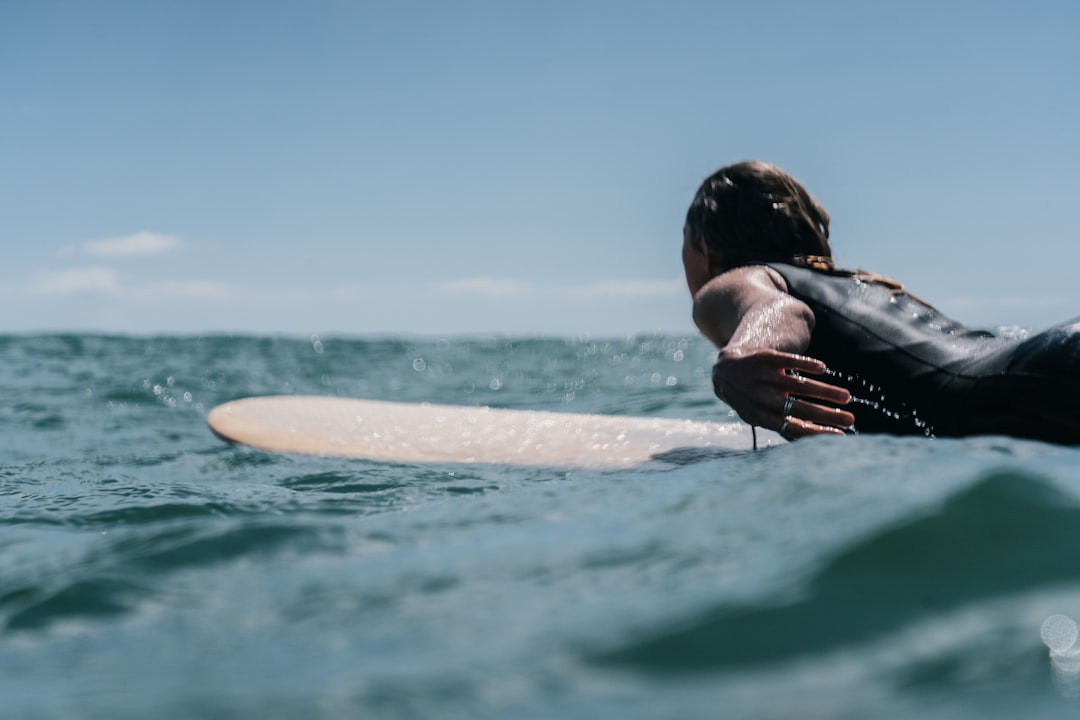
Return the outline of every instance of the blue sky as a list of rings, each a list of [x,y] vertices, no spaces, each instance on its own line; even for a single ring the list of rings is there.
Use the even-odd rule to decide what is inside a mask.
[[[0,331],[190,332],[616,335],[638,331],[693,331],[679,260],[682,217],[698,182],[722,164],[751,157],[775,162],[802,180],[833,215],[833,246],[838,262],[890,274],[952,316],[971,324],[1036,327],[1080,315],[1078,230],[1080,130],[1080,5],[1066,0],[905,2],[512,1],[42,2],[0,3],[0,237],[7,255],[0,267]]]

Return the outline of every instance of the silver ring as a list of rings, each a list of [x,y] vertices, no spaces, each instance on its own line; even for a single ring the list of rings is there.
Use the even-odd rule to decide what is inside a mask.
[[[778,434],[784,439],[788,439],[786,434],[789,423],[788,418],[785,418],[780,426],[778,430]]]
[[[783,409],[782,416],[786,418],[791,415],[795,398],[794,396],[789,394],[785,402]]]

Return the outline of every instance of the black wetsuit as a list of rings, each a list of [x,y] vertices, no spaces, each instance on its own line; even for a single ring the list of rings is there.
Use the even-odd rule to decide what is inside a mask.
[[[827,363],[831,376],[822,379],[849,389],[855,399],[847,408],[856,415],[856,431],[945,436],[1000,434],[1070,444],[1080,443],[1080,320],[1064,324],[1024,339],[998,337],[987,332],[968,329],[907,294],[881,283],[841,274],[833,275],[787,264],[769,263],[787,282],[789,292],[812,308],[816,322],[806,354]]]

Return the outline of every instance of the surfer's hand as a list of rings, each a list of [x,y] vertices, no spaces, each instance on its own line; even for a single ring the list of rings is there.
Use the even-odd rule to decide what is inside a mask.
[[[713,369],[714,392],[748,423],[778,431],[788,439],[820,434],[842,434],[855,423],[853,413],[829,405],[846,405],[850,400],[850,393],[845,389],[803,376],[824,374],[826,365],[817,359],[765,348],[748,350],[729,347],[722,348]]]

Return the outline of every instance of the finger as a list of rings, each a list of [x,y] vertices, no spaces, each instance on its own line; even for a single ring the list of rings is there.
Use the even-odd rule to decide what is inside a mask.
[[[851,394],[847,389],[824,382],[795,375],[783,375],[773,381],[775,387],[783,392],[796,395],[825,401],[842,405],[850,402]]]
[[[770,365],[778,369],[791,370],[817,375],[824,374],[827,370],[826,363],[811,357],[774,350],[760,351],[762,359]]]
[[[854,425],[855,417],[851,412],[841,409],[810,402],[800,398],[796,398],[791,405],[790,411],[786,413],[787,417],[802,419],[818,425],[841,429],[849,428]]]
[[[812,357],[778,351],[762,351],[761,356],[765,363],[775,369],[783,371],[778,381],[774,382],[774,387],[785,392],[828,401],[839,404],[847,404],[850,400],[850,392],[845,389],[826,382],[811,379],[795,373],[823,374],[828,371],[825,363]]]
[[[819,375],[823,374],[827,372],[827,365],[822,361],[811,357],[787,353],[784,353],[785,367],[790,371]]]
[[[795,440],[804,437],[827,434],[844,436],[845,434],[840,428],[821,425],[806,421],[792,418],[788,420],[782,436],[789,440]]]

